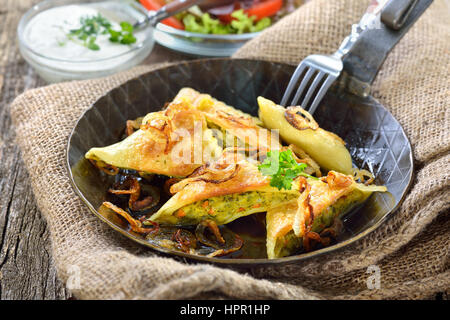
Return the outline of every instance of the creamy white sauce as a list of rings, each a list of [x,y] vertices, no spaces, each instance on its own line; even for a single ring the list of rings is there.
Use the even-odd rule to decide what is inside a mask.
[[[95,43],[99,45],[100,50],[91,50],[81,44],[69,39],[67,35],[71,30],[80,28],[80,18],[90,16],[96,16],[100,14],[110,22],[114,30],[121,30],[119,23],[124,20],[132,23],[143,18],[142,14],[123,3],[112,1],[104,1],[95,3],[59,6],[40,12],[30,20],[24,29],[23,35],[24,43],[35,52],[45,57],[34,57],[37,63],[62,70],[68,71],[73,70],[74,72],[104,70],[113,68],[131,59],[133,54],[126,54],[137,46],[141,46],[146,37],[150,36],[147,31],[137,30],[133,34],[136,38],[136,42],[130,45],[111,42],[109,38],[109,33],[97,35]],[[95,62],[100,59],[104,60],[101,62]],[[47,58],[56,59],[52,61]],[[81,63],[83,62],[94,62],[92,63]]]

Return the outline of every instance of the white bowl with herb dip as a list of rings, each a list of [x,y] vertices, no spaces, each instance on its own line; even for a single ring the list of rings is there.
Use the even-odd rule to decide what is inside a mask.
[[[18,26],[18,36],[20,52],[24,58],[37,72],[42,78],[51,83],[72,80],[95,78],[105,76],[128,69],[142,62],[149,54],[154,46],[153,27],[149,24],[135,30],[132,25],[138,21],[142,21],[146,16],[146,10],[133,0],[105,0],[101,1],[85,0],[46,0],[36,5],[27,11],[21,19]]]

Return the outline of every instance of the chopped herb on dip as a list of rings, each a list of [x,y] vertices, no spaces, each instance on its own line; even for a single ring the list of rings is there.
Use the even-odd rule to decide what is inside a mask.
[[[100,46],[96,42],[98,35],[110,34],[109,41],[127,45],[136,42],[136,38],[133,35],[133,26],[129,23],[124,21],[120,23],[121,30],[114,30],[110,21],[109,21],[99,13],[94,16],[84,16],[80,17],[80,27],[75,29],[71,29],[67,35],[69,39],[91,50],[100,50]]]

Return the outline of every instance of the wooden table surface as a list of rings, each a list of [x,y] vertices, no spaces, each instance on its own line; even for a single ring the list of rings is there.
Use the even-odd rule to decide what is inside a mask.
[[[39,0],[1,0],[0,11],[0,195],[0,300],[7,299],[66,299],[70,298],[64,284],[58,280],[51,256],[51,247],[47,225],[36,204],[27,172],[22,160],[20,151],[14,140],[15,133],[11,121],[9,110],[9,106],[16,96],[28,89],[47,85],[28,65],[20,55],[16,39],[16,28],[21,15]],[[194,57],[181,54],[167,49],[156,44],[154,50],[144,63],[148,64],[166,61],[175,61],[193,59]]]

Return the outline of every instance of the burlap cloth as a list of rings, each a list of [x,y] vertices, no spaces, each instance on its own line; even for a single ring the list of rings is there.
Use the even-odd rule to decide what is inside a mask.
[[[111,229],[91,213],[73,191],[64,167],[66,143],[70,132],[81,113],[103,94],[128,79],[151,70],[156,66],[142,66],[105,79],[57,84],[28,91],[18,97],[10,107],[24,161],[28,169],[38,204],[49,225],[52,243],[52,254],[60,277],[63,282],[79,276],[80,282],[71,282],[73,296],[83,299],[137,299],[224,298],[247,299],[384,298],[433,298],[437,292],[446,292],[450,287],[449,257],[450,235],[449,203],[450,195],[449,153],[450,77],[450,18],[449,9],[443,0],[436,0],[388,57],[373,86],[373,95],[386,105],[403,126],[413,146],[416,169],[414,185],[395,216],[369,236],[342,250],[288,267],[256,268],[245,272],[204,264],[196,264],[164,257],[127,239]],[[309,53],[332,53],[365,10],[369,2],[360,0],[314,0],[281,21],[244,46],[234,57],[272,60],[296,64]],[[380,289],[375,289],[367,285],[369,265],[380,267]]]

